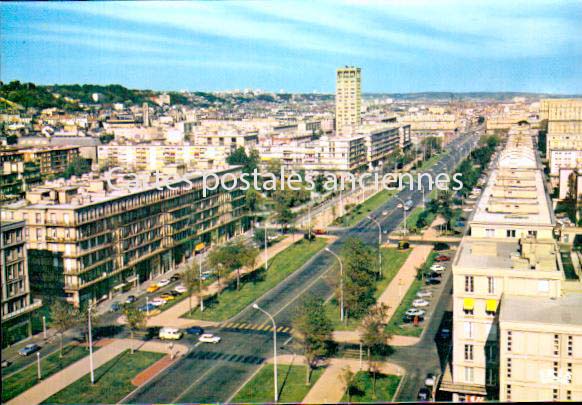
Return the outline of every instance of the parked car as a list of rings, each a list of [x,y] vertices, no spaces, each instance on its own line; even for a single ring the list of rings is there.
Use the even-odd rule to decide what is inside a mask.
[[[157,307],[162,306],[166,304],[166,301],[160,297],[157,297],[155,298],[149,302],[152,305],[157,308]]]
[[[405,315],[412,316],[423,316],[425,315],[425,311],[421,309],[415,308],[409,308],[405,313]]]
[[[187,334],[200,335],[204,334],[204,329],[200,327],[196,326],[195,326],[185,329],[185,331]]]
[[[420,322],[424,321],[424,315],[416,315],[414,316],[404,315],[402,320],[404,324],[405,323],[410,323],[414,322],[415,318]]]
[[[170,284],[170,280],[166,279],[163,279],[158,282],[157,283],[157,284],[160,288],[166,286]]]
[[[388,211],[383,211],[382,214],[383,216],[387,216],[388,215]]]
[[[160,298],[167,302],[170,301],[175,300],[175,297],[172,295],[168,293],[165,293],[159,296],[159,298]]]
[[[425,284],[428,285],[437,285],[441,283],[441,282],[440,278],[434,277],[430,277],[425,280]]]
[[[428,373],[425,379],[425,385],[428,387],[432,387],[435,385],[436,379],[435,375],[431,373]]]
[[[152,311],[157,308],[156,307],[156,306],[151,303],[146,304],[148,305],[144,305],[138,308],[138,310],[143,312]]]
[[[399,241],[398,244],[398,249],[403,250],[409,249],[410,246],[409,242],[403,241]]]
[[[445,255],[440,255],[435,258],[435,260],[438,262],[449,261],[450,259],[450,257]]]
[[[149,293],[154,293],[160,289],[160,288],[157,284],[153,284],[149,286],[146,291]]]
[[[183,294],[175,290],[172,290],[167,293],[168,294],[169,294],[173,296],[173,297],[177,297],[182,295]]]
[[[417,307],[425,307],[430,305],[430,302],[424,299],[416,299],[412,302],[412,306]]]
[[[9,367],[12,363],[8,360],[2,360],[1,364],[1,368],[3,369]]]
[[[42,348],[37,344],[32,343],[25,346],[18,351],[18,354],[22,356],[28,356],[40,350]]]
[[[137,299],[135,295],[130,295],[126,298],[125,302],[126,304],[130,304],[134,303]]]
[[[419,298],[425,298],[430,297],[432,296],[432,292],[428,290],[421,290],[417,292],[416,296]]]
[[[434,271],[432,271],[428,273],[428,277],[431,278],[441,278],[442,276],[442,274],[438,272]]]
[[[424,387],[422,387],[419,391],[417,397],[418,400],[421,401],[427,401],[429,400],[431,396],[431,392],[428,388]]]
[[[116,302],[113,302],[110,308],[110,312],[116,312],[120,310],[121,308],[121,307],[120,303]]]
[[[446,267],[440,264],[433,264],[430,268],[430,270],[437,272],[444,271],[446,270]]]
[[[200,336],[198,340],[200,341],[198,342],[208,343],[218,344],[221,340],[221,338],[212,334],[208,333],[205,333]]]
[[[165,340],[178,340],[182,338],[183,334],[181,330],[174,328],[165,327],[160,330],[159,334],[159,338]]]
[[[174,288],[174,291],[176,291],[183,294],[183,293],[187,292],[187,288],[184,285],[180,284]]]
[[[181,275],[179,274],[173,274],[175,275],[171,276],[170,281],[173,282],[177,281],[181,279]]]

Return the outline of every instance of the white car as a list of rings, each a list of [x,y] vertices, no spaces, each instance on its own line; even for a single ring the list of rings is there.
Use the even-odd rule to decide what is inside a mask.
[[[154,299],[150,301],[149,300],[150,304],[151,304],[157,307],[162,306],[166,303],[166,301],[159,297],[158,297]]]
[[[157,284],[160,288],[166,286],[170,284],[170,281],[167,279],[163,279],[158,282],[157,283]]]
[[[430,297],[432,296],[432,292],[428,290],[421,290],[417,292],[416,296],[419,298],[425,298]]]
[[[412,306],[417,307],[425,307],[431,304],[430,303],[430,302],[424,299],[416,299],[412,302]]]
[[[176,291],[182,294],[186,292],[187,292],[187,288],[185,286],[180,284],[180,285],[177,286],[173,289]]]
[[[387,216],[388,215],[388,211],[383,211],[382,214],[383,216]]]
[[[165,327],[161,329],[160,328],[159,337],[160,339],[165,340],[178,340],[182,338],[183,334],[183,332],[178,329],[174,328]]]
[[[446,270],[446,267],[440,264],[433,264],[430,268],[430,270],[438,272],[441,272]]]
[[[200,341],[198,342],[208,343],[218,344],[221,340],[221,338],[212,334],[208,333],[205,333],[200,336],[198,340]]]
[[[434,386],[436,381],[435,380],[435,375],[433,374],[427,374],[425,381],[425,385],[428,387],[432,387]]]
[[[410,308],[410,309],[406,311],[405,315],[412,317],[415,316],[421,316],[425,314],[425,311],[421,309],[417,308]]]

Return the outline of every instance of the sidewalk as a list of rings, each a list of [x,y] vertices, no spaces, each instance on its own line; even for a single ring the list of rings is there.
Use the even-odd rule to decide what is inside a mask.
[[[388,322],[399,306],[406,293],[411,286],[415,279],[417,274],[417,268],[422,266],[429,256],[433,248],[430,244],[415,246],[405,262],[397,274],[378,299],[377,303],[383,303],[388,306],[386,322]],[[360,333],[357,331],[337,331],[333,333],[333,337],[334,341],[344,343],[360,343]],[[395,336],[391,339],[390,344],[396,346],[406,346],[416,344],[420,338],[400,336]]]
[[[320,404],[329,403],[336,403],[340,402],[345,393],[346,387],[341,378],[342,371],[345,367],[349,367],[351,371],[355,373],[361,370],[367,370],[367,362],[363,361],[361,369],[359,360],[353,359],[347,359],[331,358],[324,372],[315,384],[311,388],[302,403]],[[405,371],[401,366],[386,362],[381,364],[380,369],[380,373],[403,376]],[[292,364],[305,366],[305,361],[303,356],[282,355],[277,358],[279,364]],[[272,358],[266,362],[272,363]]]
[[[204,327],[215,326],[219,325],[219,322],[203,321],[199,320],[180,318],[190,310],[190,300],[186,298],[170,308],[157,315],[150,318],[147,323],[148,327],[159,326],[165,327],[186,328],[196,325]],[[241,275],[247,274],[264,265],[266,258],[271,258],[302,238],[304,234],[292,234],[287,236],[281,241],[267,248],[267,256],[263,248],[259,255],[254,269],[245,269],[241,271]],[[214,295],[222,289],[226,283],[224,281],[221,286],[217,281],[209,285],[205,290],[205,296],[210,296]],[[197,294],[192,294],[192,307],[194,308],[199,305]],[[236,278],[236,274],[231,274],[228,280]]]
[[[89,356],[87,356],[59,372],[53,375],[11,400],[7,402],[7,405],[34,405],[39,404],[84,376],[90,372]],[[129,350],[133,346],[136,350],[169,353],[169,348],[167,343],[157,342],[143,342],[138,340],[124,339],[116,339],[93,354],[94,370],[106,363],[126,350]],[[174,352],[177,357],[185,354],[189,348],[180,344],[174,344]]]

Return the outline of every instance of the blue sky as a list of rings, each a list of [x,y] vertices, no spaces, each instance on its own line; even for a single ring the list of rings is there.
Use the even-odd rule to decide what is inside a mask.
[[[0,77],[4,82],[15,79],[43,84],[62,83],[122,84],[130,87],[164,90],[216,90],[254,88],[274,91],[333,92],[336,67],[355,64],[363,69],[363,92],[465,91],[525,91],[569,94],[582,93],[582,6],[580,1],[533,0],[453,1],[408,0],[404,1],[305,1],[183,2],[7,3],[0,4]]]

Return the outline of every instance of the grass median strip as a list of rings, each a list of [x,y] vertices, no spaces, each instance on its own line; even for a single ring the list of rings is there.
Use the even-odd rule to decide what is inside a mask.
[[[319,368],[314,370],[311,375],[311,385],[305,385],[306,371],[306,367],[297,365],[279,365],[278,372],[279,401],[285,403],[300,403],[304,398],[312,387],[323,373],[323,369]],[[274,387],[273,365],[267,364],[237,393],[231,402],[240,403],[269,403],[273,401],[274,397],[273,392]]]
[[[384,277],[376,283],[375,299],[378,299],[396,275],[410,254],[411,250],[400,250],[393,248],[382,248],[382,264]],[[341,322],[339,315],[339,306],[337,300],[334,298],[325,305],[327,315],[334,325],[334,330],[356,330],[361,323],[361,319],[349,319],[344,323]]]
[[[396,190],[386,190],[382,190],[366,200],[362,203],[351,208],[347,214],[335,220],[333,224],[346,227],[351,227],[356,225],[365,218],[372,212],[385,203],[398,191]]]
[[[27,367],[7,377],[2,379],[2,402],[6,402],[31,388],[40,382],[37,377],[37,363],[36,361]],[[75,345],[69,345],[64,347],[63,352],[63,357],[59,359],[59,351],[51,354],[45,357],[41,357],[41,373],[43,380],[71,365],[89,354],[88,348]],[[94,347],[95,352],[100,348]]]
[[[201,313],[199,308],[194,308],[192,312],[184,315],[189,318],[212,321],[224,321],[234,316],[265,293],[276,286],[292,273],[301,267],[327,244],[325,238],[317,238],[310,242],[303,239],[295,243],[269,260],[269,268],[266,272],[261,268],[245,276],[241,287],[238,291],[234,282],[219,294],[205,300],[205,310]]]
[[[136,351],[133,355],[127,350],[95,370],[96,383],[91,385],[89,373],[48,399],[44,403],[58,404],[79,403],[117,403],[137,387],[131,385],[131,380],[140,372],[153,364],[164,356],[165,354],[142,351]]]
[[[340,402],[346,403],[350,400],[355,403],[364,402],[362,403],[378,401],[387,402],[391,402],[400,382],[400,377],[392,375],[377,374],[376,379],[376,388],[375,393],[373,387],[373,377],[372,373],[359,371],[354,375],[354,388],[350,399],[346,393]]]

